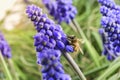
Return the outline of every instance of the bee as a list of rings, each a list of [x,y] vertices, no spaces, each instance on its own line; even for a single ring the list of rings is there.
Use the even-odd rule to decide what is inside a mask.
[[[80,44],[83,44],[85,42],[81,39],[78,39],[76,36],[72,35],[68,36],[67,37],[69,44],[73,46],[74,50],[74,52],[78,52],[79,51],[83,54],[84,54],[80,46]]]

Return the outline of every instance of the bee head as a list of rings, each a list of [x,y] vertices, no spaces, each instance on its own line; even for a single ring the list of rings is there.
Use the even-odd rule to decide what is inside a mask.
[[[77,37],[74,35],[68,35],[68,37],[67,35],[68,39],[71,39],[73,40]]]

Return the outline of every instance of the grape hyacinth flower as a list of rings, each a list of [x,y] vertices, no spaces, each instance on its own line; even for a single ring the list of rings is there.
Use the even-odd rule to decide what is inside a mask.
[[[11,50],[11,49],[4,37],[2,33],[0,31],[0,50],[2,54],[4,57],[11,58],[12,57]]]
[[[70,76],[64,73],[63,67],[61,63],[60,64],[60,60],[61,52],[59,50],[49,49],[47,50],[45,50],[41,52],[37,53],[37,57],[39,62],[40,62],[42,66],[42,71],[41,69],[42,75],[42,80],[71,80]]]
[[[27,8],[26,12],[28,16],[34,24],[35,27],[38,33],[34,36],[34,45],[36,46],[36,50],[37,52],[41,52],[42,50],[53,49],[59,50],[67,52],[73,52],[73,47],[70,45],[69,45],[66,34],[64,33],[60,25],[56,25],[53,21],[48,18],[46,14],[42,14],[42,10],[38,7],[34,5],[29,5]]]
[[[77,13],[77,12],[76,8],[72,5],[72,0],[54,0],[56,1],[50,0],[43,0],[43,2],[49,11],[50,15],[52,15],[53,16],[55,20],[57,20],[60,25],[61,22],[65,22],[69,24],[71,21],[72,20],[74,19]]]
[[[108,60],[113,60],[120,56],[120,6],[119,6],[116,4],[115,3],[113,0],[98,0],[98,1],[101,5],[100,11],[103,16],[102,15],[101,23],[102,27],[99,31],[102,38],[104,48],[103,53],[105,55],[106,55]]]
[[[74,50],[72,45],[71,46],[67,38],[66,34],[63,31],[60,25],[56,25],[51,19],[48,18],[47,15],[42,13],[42,9],[39,8],[40,8],[34,5],[30,5],[27,7],[26,12],[28,16],[28,18],[30,18],[31,20],[34,23],[34,25],[38,33],[34,36],[34,44],[36,48],[36,50],[38,54],[37,55],[38,58],[37,59],[38,64],[40,64],[45,67],[44,68],[42,72],[43,74],[45,72],[45,74],[43,75],[43,78],[44,80],[48,80],[49,77],[49,80],[71,80],[70,77],[68,75],[64,74],[64,71],[62,70],[62,67],[59,62],[56,62],[56,61],[58,61],[57,55],[54,56],[52,57],[56,57],[55,60],[56,63],[58,64],[55,64],[55,65],[53,64],[53,62],[51,63],[51,60],[54,60],[54,59],[51,58],[51,57],[50,57],[51,59],[49,60],[49,58],[46,59],[46,58],[45,58],[45,62],[46,60],[49,61],[49,62],[47,62],[49,64],[50,61],[50,64],[54,65],[54,68],[51,67],[51,66],[49,66],[47,64],[45,65],[43,64],[43,62],[42,62],[43,60],[40,59],[44,59],[44,57],[48,57],[52,55],[49,55],[51,53],[51,54],[56,54],[56,53],[60,55],[61,54],[60,52],[63,52],[64,57],[67,59],[70,64],[76,72],[78,75],[83,80],[86,80],[85,76],[83,74],[76,63],[74,61],[72,58],[67,52],[74,52]],[[60,52],[54,52],[54,50],[57,50],[60,51]],[[51,51],[49,52],[48,50],[51,49],[52,50],[52,52]],[[40,54],[41,54],[41,56],[43,56],[43,58],[40,57]],[[52,69],[50,71],[48,69]],[[46,54],[44,55],[44,53]],[[61,69],[60,71],[59,69]],[[51,73],[51,75],[49,75]],[[58,79],[56,79],[57,77]],[[44,52],[44,51],[46,51]],[[43,53],[43,55],[42,54]],[[59,60],[60,61],[60,59]],[[55,65],[57,65],[55,66]],[[58,71],[56,72],[56,71]],[[48,52],[47,51],[48,51]],[[52,53],[53,52],[53,53]],[[47,59],[48,59],[48,60]],[[57,66],[57,67],[56,66]],[[47,69],[47,70],[46,69]],[[63,77],[64,76],[64,77]],[[55,79],[54,78],[55,78]]]

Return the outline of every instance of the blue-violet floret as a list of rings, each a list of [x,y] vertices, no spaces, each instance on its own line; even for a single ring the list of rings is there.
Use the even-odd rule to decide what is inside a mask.
[[[62,64],[61,65],[60,60],[61,52],[59,50],[49,49],[47,50],[45,50],[41,52],[38,52],[37,55],[38,61],[37,59],[38,63],[40,63],[42,66],[42,71],[41,69],[42,75],[42,80],[71,80],[70,76],[66,74],[65,74]]]
[[[12,57],[11,50],[11,49],[4,37],[2,33],[0,31],[0,50],[3,56],[7,58],[11,58]]]

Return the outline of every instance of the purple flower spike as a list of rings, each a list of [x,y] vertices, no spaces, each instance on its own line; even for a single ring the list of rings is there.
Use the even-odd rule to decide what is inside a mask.
[[[9,58],[13,57],[12,56],[10,47],[4,37],[2,33],[0,31],[0,50],[3,56]]]
[[[36,47],[37,55],[37,63],[41,65],[42,65],[42,71],[41,69],[42,75],[42,80],[71,80],[70,76],[64,73],[63,67],[61,63],[60,64],[60,59],[61,53],[62,51],[67,52],[73,52],[73,48],[69,43],[67,39],[67,37],[65,33],[63,31],[60,25],[56,25],[53,21],[48,18],[47,15],[43,14],[42,15],[42,10],[38,7],[34,5],[29,5],[26,10],[26,12],[28,16],[34,24],[35,27],[37,31],[37,33],[34,37],[34,46]]]
[[[37,53],[38,63],[41,63],[42,67],[42,71],[41,69],[42,75],[42,80],[71,80],[70,76],[64,73],[63,67],[61,63],[60,64],[60,60],[61,52],[59,50],[49,49],[50,50],[45,50],[40,53]]]
[[[108,60],[113,60],[120,56],[120,6],[119,6],[116,4],[115,3],[113,0],[98,0],[98,1],[101,5],[100,11],[102,15],[103,15],[101,19],[101,23],[102,27],[99,31],[100,34],[103,42],[103,45],[104,49],[102,53],[104,55],[106,55]]]
[[[72,20],[74,19],[77,13],[77,12],[76,8],[72,5],[72,0],[58,0],[54,1],[50,0],[43,0],[43,2],[49,11],[50,15],[52,15],[55,19],[56,20],[57,20],[60,25],[61,22],[65,22],[69,24],[71,21]]]
[[[34,5],[29,5],[26,10],[26,12],[28,16],[34,24],[35,27],[38,33],[34,36],[34,44],[36,48],[36,51],[39,52],[40,52],[45,49],[55,49],[63,51],[64,51],[68,52],[67,51],[71,52],[69,51],[73,52],[73,48],[72,45],[70,49],[69,47],[69,50],[67,50],[68,48],[65,47],[69,45],[70,46],[68,43],[66,34],[64,33],[60,25],[56,25],[53,21],[48,18],[46,14],[42,14],[42,10],[38,7]]]

